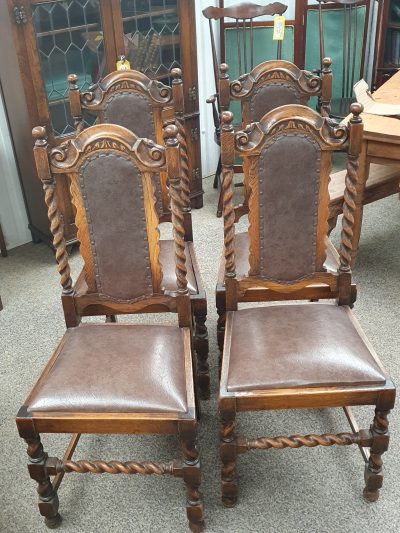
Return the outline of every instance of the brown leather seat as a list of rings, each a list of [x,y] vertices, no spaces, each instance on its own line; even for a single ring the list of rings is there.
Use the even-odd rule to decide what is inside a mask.
[[[188,403],[185,376],[184,351],[184,330],[177,327],[164,325],[92,324],[83,324],[75,328],[68,329],[56,351],[50,367],[42,379],[38,381],[29,398],[27,408],[29,412],[103,412],[130,413],[134,412],[159,413],[186,413]]]
[[[234,238],[235,260],[235,265],[237,277],[243,277],[248,275],[249,269],[249,246],[250,244],[248,232],[236,233]],[[337,256],[337,252],[329,238],[326,238],[326,249],[327,255],[325,265],[328,271],[336,271],[339,266]],[[225,263],[224,258],[222,255],[218,276],[218,283],[223,283],[224,277],[224,269]]]
[[[173,240],[160,240],[160,255],[159,259],[163,270],[163,285],[166,291],[171,293],[176,292],[177,288],[176,281],[175,265],[174,244]],[[191,257],[190,248],[194,244],[187,242],[185,244],[187,276],[188,286],[190,294],[198,294],[198,287]],[[81,296],[87,293],[88,288],[82,271],[77,280],[74,288],[77,296]]]
[[[224,348],[224,357],[229,357],[229,368],[227,386],[228,392],[235,392],[286,388],[384,384],[386,380],[385,374],[378,363],[373,349],[363,337],[360,329],[348,307],[331,304],[287,304],[241,310],[227,313],[226,331],[230,332],[230,341]],[[245,353],[252,356],[248,359],[243,357]]]

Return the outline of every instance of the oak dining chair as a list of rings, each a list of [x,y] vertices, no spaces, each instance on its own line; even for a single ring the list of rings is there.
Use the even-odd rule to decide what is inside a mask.
[[[370,502],[377,500],[383,479],[382,456],[389,446],[388,415],[395,402],[395,388],[352,312],[355,297],[351,283],[351,238],[353,230],[358,161],[363,131],[360,104],[352,104],[352,117],[348,126],[335,123],[304,106],[288,105],[273,110],[243,130],[234,132],[231,112],[222,113],[221,143],[224,197],[224,242],[226,301],[227,311],[219,396],[221,476],[222,500],[227,507],[235,505],[238,491],[236,464],[238,456],[253,450],[358,444],[365,462],[365,479],[364,498]],[[251,438],[240,434],[236,428],[236,415],[241,412],[292,409],[317,409],[343,407],[351,427],[350,432]],[[329,200],[328,187],[332,152],[346,148],[348,155],[346,187],[344,198],[339,268],[335,271],[326,268]],[[242,155],[250,189],[249,208],[249,238],[248,271],[238,273],[235,240],[233,181],[235,153]],[[315,302],[239,307],[244,295],[261,287],[274,292],[278,300],[314,284],[324,284],[337,295],[336,302],[323,303]],[[359,429],[350,406],[373,405],[376,412],[370,429]]]
[[[35,141],[34,152],[38,173],[43,185],[62,288],[62,301],[67,329],[49,361],[17,415],[18,432],[27,444],[29,474],[37,483],[39,510],[49,528],[60,525],[58,490],[65,473],[164,475],[182,478],[186,486],[186,506],[190,530],[195,533],[202,532],[204,525],[201,498],[199,491],[200,479],[199,453],[196,444],[197,419],[194,388],[191,309],[187,275],[184,234],[184,219],[180,180],[182,159],[176,126],[170,125],[164,129],[165,147],[143,138],[121,126],[102,124],[86,128],[74,138],[52,149],[48,146],[45,128],[38,127],[33,130]],[[81,434],[173,434],[179,439],[182,457],[164,463],[91,459],[73,460],[72,456]],[[165,171],[169,181],[177,294],[171,294],[164,286],[154,182],[154,176]],[[56,181],[69,179],[75,208],[80,249],[84,262],[85,294],[77,295],[71,277],[62,219],[58,206]],[[117,323],[82,323],[82,310],[93,304],[103,308],[105,314],[134,312],[149,313],[169,311],[177,315],[177,325]],[[41,442],[41,433],[73,433],[63,458],[47,455]]]
[[[123,126],[142,137],[151,139],[160,144],[162,141],[164,121],[175,123],[179,129],[179,137],[182,154],[182,190],[185,238],[185,251],[187,262],[189,289],[195,328],[194,346],[197,357],[197,377],[199,393],[204,400],[209,397],[209,385],[210,381],[208,360],[209,344],[206,324],[207,312],[207,301],[194,246],[191,214],[189,165],[190,149],[187,142],[184,125],[184,100],[182,74],[180,69],[171,69],[172,87],[165,85],[159,81],[151,79],[141,72],[133,70],[117,71],[110,73],[87,91],[80,93],[77,83],[77,76],[73,74],[69,76],[69,95],[71,111],[78,132],[83,130],[85,126],[84,115],[88,113],[97,117],[97,123],[108,123]],[[161,170],[156,183],[155,194],[159,223],[171,223],[170,198],[166,172]],[[176,292],[175,270],[173,255],[173,241],[167,238],[160,240],[161,254],[160,259],[163,264],[165,286],[171,293]],[[84,314],[101,314],[101,309],[93,303],[80,311]],[[84,294],[87,288],[81,275],[77,281],[76,295]],[[114,315],[109,318],[114,321]]]

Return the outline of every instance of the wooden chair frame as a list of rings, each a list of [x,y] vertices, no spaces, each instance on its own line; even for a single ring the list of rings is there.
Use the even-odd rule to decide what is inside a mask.
[[[192,368],[193,364],[190,347],[192,322],[185,264],[184,220],[180,181],[181,169],[181,154],[176,125],[165,127],[166,148],[146,139],[141,139],[127,129],[113,125],[98,125],[83,131],[77,138],[49,151],[45,129],[39,126],[33,130],[35,141],[34,155],[45,194],[62,288],[62,301],[68,329],[79,326],[80,315],[71,278],[61,216],[57,202],[55,181],[66,173],[71,177],[72,195],[77,211],[78,228],[87,282],[92,291],[99,292],[93,266],[94,259],[90,247],[90,237],[85,228],[85,211],[81,194],[77,187],[77,173],[82,164],[95,154],[113,153],[131,161],[139,169],[144,189],[146,223],[150,252],[151,276],[151,293],[136,297],[128,303],[97,294],[96,302],[103,301],[104,309],[123,312],[127,305],[141,312],[152,312],[152,308],[177,312],[179,327],[183,328],[185,352],[185,374],[188,412],[164,414],[135,412],[32,412],[27,409],[31,394],[17,415],[17,424],[20,436],[28,443],[28,469],[31,477],[38,483],[39,509],[48,527],[55,528],[61,521],[57,491],[65,473],[69,472],[149,475],[168,475],[183,478],[187,489],[187,514],[191,531],[195,533],[201,532],[204,527],[202,505],[199,490],[201,472],[196,441],[197,422]],[[136,462],[72,460],[72,456],[82,433],[117,434],[176,434],[181,445],[183,460],[174,460],[159,464],[147,461]],[[160,171],[168,172],[171,200],[171,216],[174,229],[174,244],[178,293],[174,296],[163,293],[161,285],[162,274],[158,259],[159,247],[153,176]],[[64,458],[50,457],[44,452],[39,433],[73,433]],[[39,378],[38,385],[46,378],[58,353],[58,349]]]
[[[300,106],[284,106],[265,115],[260,123],[253,123],[243,131],[235,133],[232,123],[232,114],[226,111],[222,115],[222,129],[221,136],[224,200],[224,242],[226,298],[228,313],[234,313],[247,290],[263,286],[278,293],[295,295],[297,291],[316,282],[322,282],[336,291],[338,305],[351,306],[354,301],[351,285],[351,240],[353,228],[357,178],[358,160],[364,128],[360,116],[363,107],[359,104],[353,104],[351,110],[353,114],[348,127],[342,125],[336,126],[307,108]],[[228,507],[235,505],[237,498],[236,461],[238,455],[254,449],[271,449],[357,444],[360,448],[365,461],[365,482],[364,497],[368,502],[377,501],[383,480],[381,455],[388,449],[389,440],[387,416],[394,405],[395,389],[388,375],[385,383],[381,385],[330,386],[310,388],[287,388],[238,392],[229,391],[227,385],[228,381],[229,359],[224,356],[222,364],[219,404],[221,426],[220,433],[220,453],[222,462],[221,483],[223,504]],[[291,282],[277,282],[260,276],[260,251],[257,239],[259,206],[257,202],[258,172],[256,163],[263,147],[285,131],[310,137],[321,146],[321,162],[315,272],[303,279]],[[352,429],[352,433],[266,437],[250,439],[237,435],[235,421],[237,412],[277,409],[310,408],[343,407]],[[324,271],[324,238],[328,230],[328,188],[331,152],[346,147],[348,151],[348,158],[340,252],[340,265],[336,273]],[[238,278],[235,271],[233,181],[235,151],[243,156],[245,166],[249,171],[252,194],[250,198],[250,227],[251,249],[249,276]],[[375,416],[370,430],[359,430],[351,410],[352,405],[376,405]],[[224,352],[230,353],[231,331],[226,330]],[[373,354],[376,364],[385,372],[377,357]]]
[[[97,84],[81,94],[77,85],[77,76],[72,74],[68,77],[70,106],[77,133],[84,129],[83,109],[98,117],[98,123],[105,123],[104,111],[107,101],[119,93],[136,93],[150,104],[152,111],[155,136],[154,141],[161,145],[163,141],[163,124],[174,122],[179,130],[179,138],[182,155],[182,184],[181,188],[183,204],[185,239],[190,260],[199,292],[190,294],[195,331],[194,346],[197,357],[197,373],[199,392],[203,399],[208,399],[210,394],[210,382],[208,358],[209,347],[206,323],[207,313],[207,300],[194,249],[190,197],[189,154],[184,125],[184,99],[182,75],[181,70],[176,68],[171,71],[172,87],[167,86],[159,81],[151,79],[141,72],[133,70],[112,72]],[[160,171],[160,190],[156,190],[159,216],[159,222],[171,222],[170,198],[166,172]],[[88,299],[81,297],[77,303],[81,314],[87,316],[104,314],[104,307],[92,297]],[[137,311],[129,305],[124,312],[129,314]],[[113,312],[109,319],[114,321]],[[80,278],[76,285],[80,286]]]

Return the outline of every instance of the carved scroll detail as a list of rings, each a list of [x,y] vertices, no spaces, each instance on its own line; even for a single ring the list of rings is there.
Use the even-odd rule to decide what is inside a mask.
[[[74,461],[70,460],[66,461],[58,460],[56,467],[57,472],[66,472],[102,474],[102,473],[115,474],[130,474],[149,475],[153,474],[158,475],[174,475],[174,471],[177,467],[177,463],[173,461],[157,464],[153,462],[145,461],[141,463],[133,461],[122,462],[114,460],[107,462],[99,460],[93,461],[84,460]]]
[[[242,444],[239,440],[238,444],[239,450],[243,447],[243,451],[254,449],[266,450],[272,448],[277,449],[306,447],[327,446],[337,445],[340,446],[345,446],[359,443],[360,437],[358,433],[340,433],[338,434],[323,434],[321,435],[311,434],[303,436],[299,435],[295,435],[287,437],[283,436],[271,437],[264,437],[252,440],[245,440]]]
[[[342,124],[337,124],[321,116],[311,109],[299,105],[295,105],[290,108],[290,114],[286,106],[272,110],[263,117],[259,123],[253,123],[244,130],[236,132],[235,136],[236,140],[235,145],[237,151],[244,153],[248,153],[255,149],[260,150],[267,139],[279,134],[290,133],[301,133],[313,138],[323,149],[337,149],[345,145],[348,139],[349,130],[347,126]]]

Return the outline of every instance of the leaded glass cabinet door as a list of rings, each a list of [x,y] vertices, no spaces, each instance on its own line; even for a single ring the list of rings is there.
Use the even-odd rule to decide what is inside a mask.
[[[180,54],[179,16],[177,0],[120,0],[120,5],[122,21],[125,54],[131,65],[132,69],[139,70],[151,78],[162,80],[165,83],[169,83],[169,71],[175,67],[181,67]]]
[[[27,22],[24,27],[28,59],[31,70],[39,123],[46,124],[51,141],[73,134],[74,127],[68,104],[68,91],[67,76],[71,73],[77,73],[79,87],[84,90],[111,70],[108,59],[107,48],[114,48],[113,34],[106,36],[103,23],[107,16],[111,17],[110,3],[99,0],[25,0],[25,11]]]
[[[115,34],[116,50],[118,55],[125,55],[128,59],[132,68],[144,72],[148,77],[160,80],[168,85],[170,81],[169,73],[172,68],[178,67],[182,69],[185,98],[185,122],[190,154],[191,189],[192,205],[196,207],[202,207],[202,187],[200,141],[197,63],[195,0],[111,0],[114,6]]]

